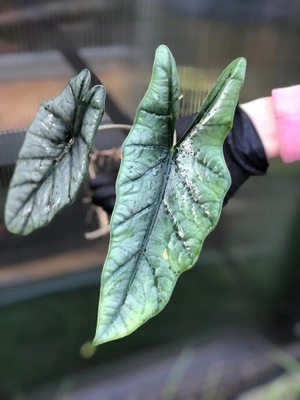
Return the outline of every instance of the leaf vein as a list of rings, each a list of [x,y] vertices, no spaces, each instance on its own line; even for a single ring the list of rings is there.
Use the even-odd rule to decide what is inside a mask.
[[[39,184],[39,182],[36,182],[32,180],[27,181],[13,184],[12,186],[11,184],[9,188],[12,189],[17,188],[15,187],[20,187],[24,185],[31,185],[38,186]]]
[[[154,116],[158,118],[164,118],[169,119],[170,117],[169,113],[164,114],[155,112],[153,111],[148,110],[144,108],[140,108],[139,112],[143,112],[151,116]]]
[[[169,153],[169,149],[163,146],[157,145],[144,144],[138,143],[131,143],[127,144],[123,147],[140,147],[150,149],[154,149],[163,150],[167,153]]]
[[[149,209],[156,203],[154,202],[149,205],[147,205],[139,210],[130,215],[130,216],[122,221],[118,222],[117,227],[118,227],[125,223],[126,222],[130,221],[133,218],[142,213],[148,209]]]
[[[152,264],[148,258],[146,254],[145,255],[145,259],[147,262],[149,266],[153,276],[155,286],[157,289],[159,288],[159,286],[158,277],[157,277],[155,268]],[[157,309],[158,311],[158,306],[160,298],[159,290],[158,289],[157,291]]]
[[[148,169],[140,175],[133,178],[131,178],[126,182],[133,182],[145,177],[147,175],[155,168],[164,163],[167,157],[167,154],[166,157],[163,159],[158,161],[155,165],[146,168]]]
[[[186,149],[183,145],[180,149],[180,150],[184,151],[187,155],[191,156],[195,159],[197,163],[206,168],[215,176],[219,177],[217,178],[223,177],[221,173],[216,171],[209,165],[209,160],[208,162],[204,161],[205,160],[201,158],[194,152],[191,153],[191,151]],[[178,164],[177,164],[178,166],[180,165]]]
[[[70,134],[71,138],[73,136],[72,133],[72,127],[64,120],[62,116],[56,113],[53,109],[54,108],[49,108],[45,105],[44,104],[44,109],[50,114],[51,114],[60,121],[63,126],[64,126],[66,131]],[[57,141],[57,143],[62,143],[62,141]],[[69,139],[65,140],[68,141],[68,140]],[[66,137],[67,139],[67,134]],[[77,107],[76,108],[77,110]],[[64,133],[65,135],[65,132]]]
[[[28,135],[29,134],[32,136],[36,137],[41,140],[47,140],[53,144],[57,145],[64,144],[66,143],[61,140],[57,140],[53,138],[51,138],[47,136],[40,135],[34,132],[36,131],[32,130],[29,127],[28,131]]]
[[[167,203],[165,199],[164,198],[163,205],[164,209],[171,219],[173,223],[174,231],[178,239],[183,245],[183,246],[187,252],[188,250],[188,249],[184,239],[184,233],[181,229],[178,221],[173,213],[171,208],[170,207]]]
[[[182,170],[181,172],[179,168],[178,170],[178,174],[181,179],[182,179],[194,201],[200,208],[200,212],[209,220],[212,225],[214,225],[214,223],[211,217],[207,211],[204,207],[200,197],[199,195],[194,189],[190,182],[185,175],[182,174]],[[210,203],[212,203],[211,200]]]

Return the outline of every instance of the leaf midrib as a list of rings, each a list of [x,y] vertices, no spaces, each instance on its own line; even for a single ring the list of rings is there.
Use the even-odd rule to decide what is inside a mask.
[[[161,190],[158,192],[160,193],[157,202],[157,206],[155,209],[153,217],[151,223],[147,229],[141,248],[138,253],[139,253],[137,260],[136,260],[134,269],[130,279],[128,282],[124,291],[124,295],[122,301],[115,312],[115,318],[110,322],[113,323],[118,317],[120,312],[126,301],[131,286],[136,276],[141,259],[144,255],[146,251],[154,226],[156,222],[157,218],[162,202],[169,179],[170,175],[170,171],[172,164],[174,153],[174,146],[169,151],[168,155],[164,163],[166,164],[166,170],[162,172],[162,177],[166,176],[166,178],[162,180]],[[102,333],[105,334],[108,328]]]

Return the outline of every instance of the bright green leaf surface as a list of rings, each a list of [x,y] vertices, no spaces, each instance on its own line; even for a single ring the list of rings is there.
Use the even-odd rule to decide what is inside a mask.
[[[103,86],[96,86],[89,90],[91,77],[89,70],[84,70],[77,76],[72,78],[62,93],[57,97],[41,104],[35,119],[27,131],[25,141],[21,149],[13,177],[10,184],[5,213],[5,220],[7,228],[13,233],[25,235],[49,223],[58,211],[73,201],[87,173],[89,164],[89,154],[91,146],[104,112],[105,90]]]
[[[175,63],[171,54],[167,47],[161,45],[156,52],[151,83],[146,94],[139,107],[132,129],[123,146],[122,162],[117,183],[117,201],[111,222],[111,239],[107,259],[103,270],[97,329],[93,344],[98,344],[119,338],[129,334],[160,311],[168,302],[179,275],[194,265],[199,256],[204,239],[215,226],[219,218],[224,197],[230,185],[230,175],[224,160],[222,148],[223,142],[231,126],[240,88],[243,82],[245,70],[245,59],[238,59],[230,64],[221,76],[204,103],[194,124],[179,142],[173,147],[173,135],[178,104],[179,90]]]

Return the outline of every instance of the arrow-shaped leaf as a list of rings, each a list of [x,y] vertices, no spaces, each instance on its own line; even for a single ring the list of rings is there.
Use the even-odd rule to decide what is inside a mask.
[[[25,140],[20,152],[13,177],[11,181],[5,211],[5,220],[7,228],[13,233],[25,235],[49,223],[58,211],[73,201],[88,171],[90,149],[104,112],[105,90],[103,86],[96,86],[89,90],[91,78],[89,70],[84,70],[78,75],[71,79],[62,93],[57,97],[41,104],[35,119],[28,129]]]
[[[173,135],[177,111],[179,90],[175,62],[167,47],[161,45],[156,52],[151,82],[147,92],[138,109],[134,124],[123,146],[122,161],[117,183],[117,200],[111,223],[111,237],[108,255],[103,269],[97,329],[94,341],[95,345],[122,337],[130,333],[159,312],[168,302],[179,275],[194,265],[199,256],[204,239],[215,226],[219,218],[224,197],[230,185],[230,176],[223,157],[222,144],[231,126],[240,88],[243,82],[245,70],[245,59],[238,59],[230,64],[221,76],[205,101],[194,124],[177,144],[173,147]]]

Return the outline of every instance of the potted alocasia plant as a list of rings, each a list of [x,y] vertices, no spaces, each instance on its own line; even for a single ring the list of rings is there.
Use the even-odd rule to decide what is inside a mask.
[[[116,185],[116,203],[111,219],[110,245],[102,274],[97,328],[94,340],[95,345],[126,336],[162,310],[168,302],[180,274],[192,267],[198,259],[204,240],[217,224],[225,195],[231,183],[230,175],[223,157],[223,142],[232,125],[234,112],[244,78],[246,63],[243,58],[236,59],[224,71],[205,100],[199,112],[180,140],[176,139],[175,124],[178,111],[179,85],[175,61],[169,49],[162,44],[156,51],[150,86],[137,110],[133,125],[122,147],[122,161]],[[87,173],[91,146],[103,115],[105,103],[105,89],[99,85],[90,89],[90,73],[86,69],[71,80],[60,96],[42,104],[33,123],[29,128],[19,156],[9,190],[5,213],[6,225],[11,232],[25,235],[49,223],[57,212],[73,201]]]

